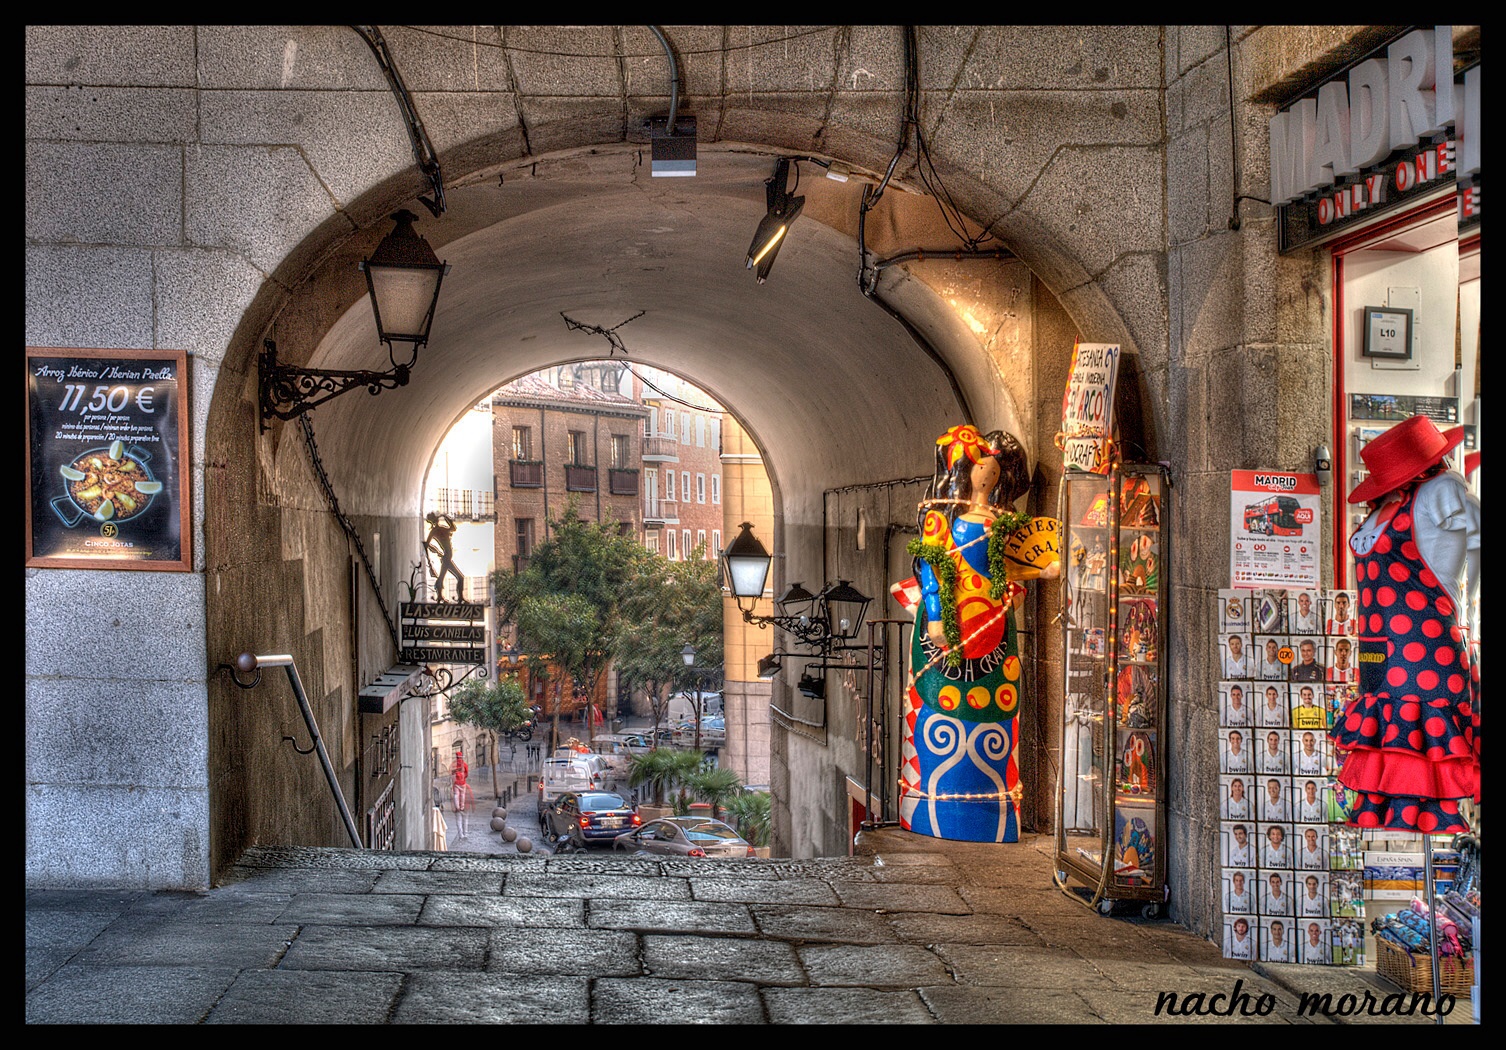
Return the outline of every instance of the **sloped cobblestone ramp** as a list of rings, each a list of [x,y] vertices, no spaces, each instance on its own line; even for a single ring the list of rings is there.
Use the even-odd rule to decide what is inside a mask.
[[[26,1020],[30,1023],[533,1023],[906,1024],[1200,1022],[1327,1023],[1298,1014],[1301,990],[1361,990],[1367,978],[1326,968],[1289,968],[1296,980],[1222,959],[1216,945],[1171,922],[1099,916],[1051,885],[1049,837],[1004,847],[942,842],[886,829],[864,834],[859,857],[804,861],[666,862],[603,854],[390,853],[308,848],[255,848],[243,857],[229,882],[206,893],[33,888],[26,898]],[[1266,1014],[1156,1017],[1157,998],[1164,992],[1271,996]]]

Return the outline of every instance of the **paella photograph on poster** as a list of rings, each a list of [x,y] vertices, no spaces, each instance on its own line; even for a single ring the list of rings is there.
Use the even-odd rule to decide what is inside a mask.
[[[34,567],[191,571],[186,410],[187,354],[181,351],[27,348],[26,353],[28,392],[27,565]]]

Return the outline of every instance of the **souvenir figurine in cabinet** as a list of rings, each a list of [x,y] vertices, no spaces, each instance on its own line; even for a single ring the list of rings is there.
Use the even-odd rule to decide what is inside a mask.
[[[1127,665],[1120,668],[1117,681],[1118,723],[1131,728],[1148,728],[1152,726],[1156,683],[1153,677],[1143,665]]]
[[[1136,805],[1115,807],[1114,865],[1116,877],[1149,882],[1154,869],[1156,849],[1152,810]]]
[[[1155,533],[1143,532],[1132,536],[1121,549],[1119,571],[1121,590],[1123,594],[1155,594],[1159,585],[1159,569],[1158,548]]]
[[[1107,552],[1102,536],[1094,537],[1092,548],[1088,551],[1084,562],[1083,587],[1087,590],[1103,591],[1106,582],[1108,558]]]
[[[1119,790],[1124,793],[1135,794],[1150,794],[1153,789],[1153,774],[1155,763],[1154,744],[1148,732],[1132,732],[1127,739],[1119,763]]]
[[[1120,527],[1145,527],[1154,528],[1159,526],[1159,500],[1152,488],[1151,482],[1144,476],[1131,476],[1125,478],[1122,485]]]
[[[1121,605],[1122,621],[1120,635],[1120,654],[1124,660],[1156,662],[1158,649],[1158,626],[1156,602],[1152,599],[1139,600],[1125,600]]]

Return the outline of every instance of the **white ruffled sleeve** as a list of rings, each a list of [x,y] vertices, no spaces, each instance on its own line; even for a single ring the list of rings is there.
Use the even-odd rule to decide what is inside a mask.
[[[1413,508],[1414,532],[1419,552],[1460,609],[1462,620],[1467,620],[1479,587],[1480,503],[1460,474],[1450,471],[1429,479],[1417,487]]]

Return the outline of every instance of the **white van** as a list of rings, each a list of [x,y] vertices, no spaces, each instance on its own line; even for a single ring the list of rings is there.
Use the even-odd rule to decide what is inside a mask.
[[[663,724],[672,727],[684,723],[693,724],[696,719],[696,706],[694,693],[679,693],[671,697],[666,706]],[[700,695],[701,716],[723,714],[723,698],[720,692],[707,692]]]
[[[628,777],[633,754],[649,750],[641,736],[615,734],[597,736],[590,743],[593,754],[601,757],[605,762],[609,777],[624,780]]]
[[[602,774],[600,765],[589,760],[588,756],[577,754],[576,757],[549,758],[544,761],[539,784],[539,804],[546,805],[559,795],[568,792],[590,791],[599,788]]]

